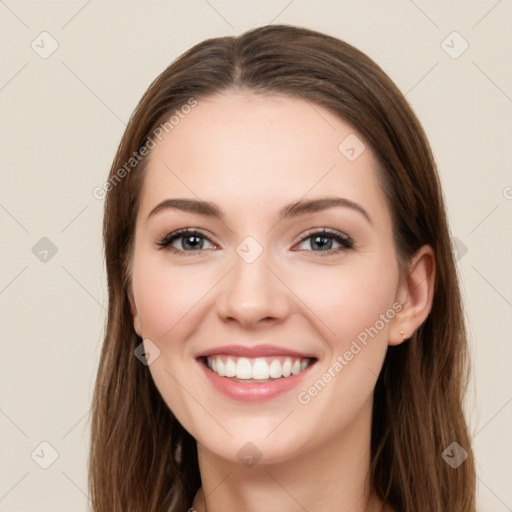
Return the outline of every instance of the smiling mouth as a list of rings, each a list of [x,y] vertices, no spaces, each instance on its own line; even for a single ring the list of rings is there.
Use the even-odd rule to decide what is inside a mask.
[[[299,374],[316,362],[317,358],[310,358],[283,356],[260,357],[252,358],[223,355],[204,356],[200,358],[201,362],[208,368],[217,375],[221,377],[225,377],[233,381],[245,383],[266,383],[280,379],[285,379],[291,376]]]

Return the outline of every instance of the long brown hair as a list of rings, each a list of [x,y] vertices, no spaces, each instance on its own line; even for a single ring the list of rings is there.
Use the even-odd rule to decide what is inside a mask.
[[[399,512],[475,512],[475,467],[462,405],[468,378],[467,341],[460,293],[439,178],[431,150],[419,121],[394,83],[371,59],[347,43],[320,33],[298,27],[275,25],[254,29],[239,36],[209,39],[191,48],[158,76],[136,107],[120,143],[107,181],[103,231],[108,285],[108,318],[93,400],[89,485],[94,512],[143,512],[184,511],[190,506],[200,483],[195,440],[179,423],[160,396],[147,367],[134,356],[134,350],[142,341],[134,331],[129,301],[130,265],[139,197],[147,158],[135,161],[129,160],[147,144],[155,129],[175,112],[193,101],[233,88],[246,90],[255,94],[276,93],[299,98],[327,108],[352,125],[372,148],[380,164],[379,177],[392,215],[396,252],[401,269],[421,246],[428,243],[435,253],[436,271],[433,304],[430,315],[410,339],[395,347],[390,347],[375,389],[371,449],[371,478],[373,489],[383,501]],[[469,455],[459,467],[453,469],[441,455],[452,442],[457,442]]]

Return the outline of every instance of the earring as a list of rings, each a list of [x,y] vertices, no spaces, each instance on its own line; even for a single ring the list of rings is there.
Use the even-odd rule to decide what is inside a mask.
[[[400,334],[402,337],[402,341],[405,340],[406,336],[405,337],[405,332],[404,330],[400,330]]]

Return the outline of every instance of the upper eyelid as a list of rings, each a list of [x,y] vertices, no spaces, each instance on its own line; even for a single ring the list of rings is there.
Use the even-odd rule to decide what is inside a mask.
[[[321,233],[333,236],[337,235],[347,239],[352,240],[351,236],[344,232],[333,228],[325,227],[321,227],[319,228],[313,228],[305,233],[301,235],[300,241],[301,241],[308,237],[318,233]]]
[[[198,235],[208,240],[212,245],[217,245],[211,238],[211,237],[207,235],[199,228],[183,228],[185,229],[180,229],[163,236],[159,240],[162,242],[169,240],[173,241],[178,240],[182,237],[186,236],[187,234],[192,235]],[[158,245],[162,245],[159,242]]]

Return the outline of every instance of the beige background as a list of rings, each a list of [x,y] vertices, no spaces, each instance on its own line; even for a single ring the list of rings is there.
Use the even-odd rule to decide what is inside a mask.
[[[512,511],[512,395],[511,370],[512,271],[510,266],[512,191],[511,159],[512,89],[512,4],[511,0],[451,1],[274,1],[194,0],[188,2],[75,0],[65,2],[0,0],[1,76],[1,167],[0,218],[2,234],[0,293],[2,341],[0,415],[1,442],[0,511],[87,511],[86,467],[90,400],[102,336],[106,301],[106,284],[101,251],[101,223],[103,202],[92,197],[93,189],[104,182],[127,119],[150,82],[182,51],[208,37],[233,34],[270,22],[303,25],[347,40],[376,60],[404,92],[423,123],[432,144],[443,181],[453,235],[460,239],[459,266],[466,300],[475,370],[469,405],[479,479],[479,503],[482,511],[499,512]],[[39,466],[52,462],[53,450],[59,456],[47,470]],[[46,236],[58,251],[51,253]],[[56,52],[47,55],[56,43]]]

